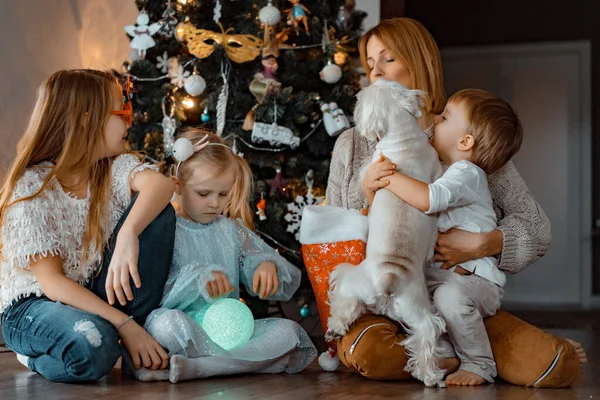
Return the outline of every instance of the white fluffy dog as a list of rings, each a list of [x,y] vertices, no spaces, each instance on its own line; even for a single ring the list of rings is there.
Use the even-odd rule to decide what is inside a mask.
[[[329,297],[331,310],[326,337],[329,341],[343,336],[356,319],[366,312],[384,315],[403,324],[409,337],[401,343],[405,348],[409,357],[406,370],[428,386],[443,385],[444,370],[438,367],[439,358],[436,348],[438,339],[445,329],[445,323],[436,313],[432,306],[426,286],[424,274],[425,264],[432,253],[437,233],[435,216],[430,216],[409,205],[388,190],[378,190],[369,212],[369,229],[365,261],[357,266],[340,264],[331,275]],[[424,182],[432,182],[440,176],[442,171],[438,156],[415,119],[420,116],[423,92],[410,90],[395,82],[378,80],[358,93],[354,117],[360,134],[372,140],[378,139],[373,161],[382,153],[396,164],[398,171]],[[367,169],[367,165],[361,170],[361,181]]]

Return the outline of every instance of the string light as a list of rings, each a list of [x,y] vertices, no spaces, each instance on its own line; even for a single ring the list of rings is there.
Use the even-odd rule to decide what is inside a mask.
[[[195,103],[193,99],[189,97],[184,98],[182,101],[183,106],[187,109],[190,109],[194,107],[195,105]]]

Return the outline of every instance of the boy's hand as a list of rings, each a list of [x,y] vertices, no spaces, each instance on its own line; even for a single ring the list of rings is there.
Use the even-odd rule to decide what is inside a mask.
[[[373,193],[389,184],[389,180],[383,178],[391,175],[395,172],[396,165],[393,163],[382,154],[379,159],[370,165],[365,176],[362,184],[363,190],[367,195]]]
[[[213,271],[212,273],[215,278],[213,281],[209,281],[206,285],[206,289],[210,297],[214,298],[218,298],[231,293],[234,289],[227,277],[224,273],[217,271]]]
[[[260,264],[254,274],[253,281],[253,291],[262,299],[274,295],[278,291],[279,285],[277,274],[277,268],[276,264],[270,261],[267,261]],[[258,292],[260,287],[260,293]]]

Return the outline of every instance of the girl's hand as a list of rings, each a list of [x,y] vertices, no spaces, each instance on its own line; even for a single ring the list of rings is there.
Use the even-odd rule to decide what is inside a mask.
[[[215,278],[213,281],[209,281],[206,285],[206,289],[210,297],[214,298],[218,298],[227,294],[231,293],[234,289],[227,277],[224,273],[217,271],[213,271],[212,273]]]
[[[138,271],[139,245],[139,240],[137,235],[123,226],[118,234],[115,249],[108,269],[105,287],[108,301],[110,305],[114,305],[115,301],[115,295],[122,306],[126,305],[127,301],[131,301],[134,299],[130,284],[130,276],[137,288],[140,288],[142,284]]]
[[[364,178],[362,185],[364,193],[368,196],[373,195],[378,190],[386,186],[390,183],[389,180],[381,179],[391,175],[395,172],[396,165],[393,163],[382,154],[381,154],[379,159],[370,165]]]
[[[154,370],[167,368],[169,358],[167,353],[159,343],[139,325],[133,320],[125,323],[119,331],[119,333],[124,345],[131,356],[134,365],[136,369],[143,367]]]
[[[262,262],[255,272],[253,278],[253,291],[259,295],[259,298],[263,299],[267,297],[272,296],[279,290],[279,284],[277,274],[277,268],[276,264],[270,261]],[[258,292],[260,287],[260,293]]]

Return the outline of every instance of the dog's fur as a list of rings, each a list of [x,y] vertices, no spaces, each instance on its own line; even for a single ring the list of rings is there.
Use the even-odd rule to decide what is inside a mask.
[[[406,370],[428,386],[443,385],[444,371],[438,367],[439,356],[436,350],[437,341],[445,329],[445,323],[433,309],[425,283],[424,270],[426,262],[432,253],[437,233],[435,216],[428,215],[411,206],[387,190],[378,190],[369,213],[369,230],[365,260],[356,267],[349,264],[340,264],[331,275],[329,297],[331,310],[326,337],[328,341],[343,336],[358,317],[367,312],[384,315],[403,324],[407,331],[407,339],[402,342],[409,356]],[[375,155],[361,171],[361,181],[370,163],[382,153],[396,164],[398,171],[419,180],[430,183],[441,175],[442,169],[436,152],[419,126],[416,119],[420,114],[423,93],[407,89],[398,83],[379,80],[359,92],[355,114],[356,127],[362,135],[372,140],[378,139]]]

